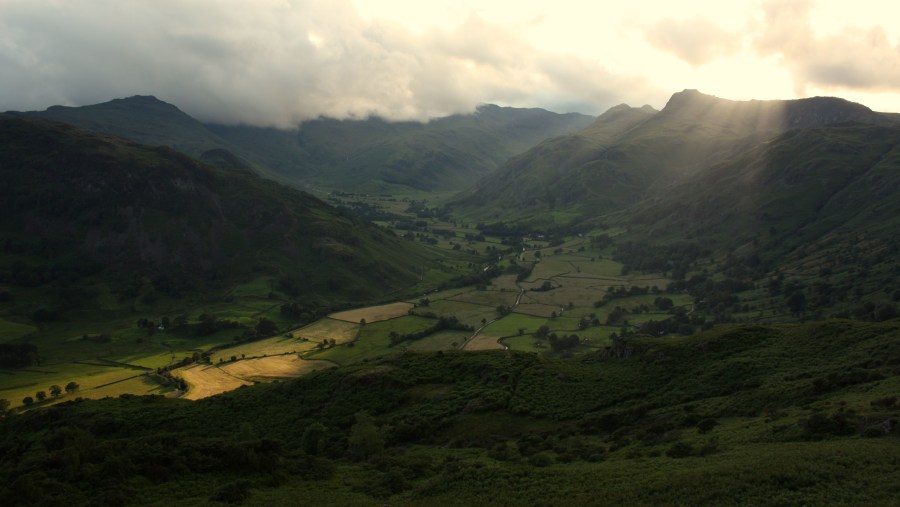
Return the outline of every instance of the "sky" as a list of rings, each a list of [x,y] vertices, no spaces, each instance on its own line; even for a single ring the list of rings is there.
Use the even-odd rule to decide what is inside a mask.
[[[203,121],[289,128],[314,117],[363,118],[374,115],[393,120],[419,120],[472,111],[481,103],[598,114],[617,104],[664,106],[671,93],[691,88],[727,99],[788,99],[822,95],[840,96],[882,111],[900,112],[900,3],[883,0],[688,0],[671,1],[489,0],[0,0],[0,110],[41,110],[53,105],[81,106],[133,95],[155,95]]]

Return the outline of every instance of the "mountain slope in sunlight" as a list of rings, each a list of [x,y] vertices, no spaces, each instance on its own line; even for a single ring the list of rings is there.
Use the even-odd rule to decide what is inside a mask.
[[[688,90],[673,95],[663,110],[651,115],[642,109],[630,114],[647,116],[610,136],[593,128],[583,130],[575,136],[566,136],[546,141],[512,160],[454,203],[455,208],[475,217],[499,216],[509,213],[518,218],[541,220],[548,211],[566,211],[583,218],[620,209],[661,192],[666,186],[685,179],[711,165],[725,161],[785,131],[848,122],[859,122],[874,125],[891,125],[894,121],[861,105],[840,99],[823,97],[790,101],[730,101]],[[615,108],[601,117],[616,113]]]

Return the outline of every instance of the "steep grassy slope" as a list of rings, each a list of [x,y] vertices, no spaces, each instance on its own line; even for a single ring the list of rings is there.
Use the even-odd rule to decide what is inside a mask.
[[[377,119],[350,121],[322,119],[302,123],[299,131],[245,126],[204,125],[173,106],[152,97],[137,96],[84,107],[52,107],[42,112],[14,113],[23,116],[62,121],[92,131],[122,136],[144,144],[169,146],[197,158],[209,150],[228,150],[265,177],[299,187],[314,185],[345,190],[361,189],[375,191],[394,186],[424,190],[457,190],[469,186],[473,181],[496,168],[508,158],[547,138],[588,126],[593,118],[578,114],[558,114],[540,109],[503,108],[490,105],[480,107],[476,113],[435,119],[427,123],[407,122],[392,123]]]
[[[372,364],[322,371],[291,382],[251,387],[197,402],[149,397],[132,397],[93,402],[73,402],[0,420],[0,465],[5,476],[3,495],[25,504],[109,505],[148,504],[190,505],[209,500],[260,505],[311,503],[418,505],[506,504],[511,505],[680,504],[701,505],[890,505],[900,492],[894,479],[900,467],[897,394],[900,383],[900,328],[897,321],[875,324],[833,321],[798,326],[722,328],[693,337],[669,338],[632,337],[603,352],[579,359],[553,360],[512,352],[408,354]]]
[[[242,172],[214,170],[166,147],[149,148],[121,139],[86,133],[69,126],[0,116],[0,173],[5,184],[0,189],[0,231],[2,235],[2,278],[13,285],[36,286],[52,283],[62,287],[84,276],[99,276],[125,291],[146,277],[159,291],[173,295],[268,274],[291,281],[297,293],[341,300],[358,300],[378,296],[416,281],[429,257],[425,250],[372,225],[339,212],[311,196]]]
[[[656,236],[693,236],[706,239],[724,238],[733,246],[751,242],[755,238],[777,239],[788,249],[834,233],[857,234],[873,232],[886,241],[896,237],[900,179],[900,128],[853,124],[840,126],[794,130],[753,148],[733,159],[704,170],[688,181],[670,188],[663,194],[641,203],[632,223],[647,226],[648,234]]]
[[[619,129],[619,136],[588,129],[576,135],[549,140],[513,160],[478,184],[474,190],[454,203],[455,208],[467,215],[481,217],[511,213],[520,218],[536,220],[546,219],[546,212],[568,210],[582,217],[614,211],[664,191],[666,185],[688,178],[709,166],[729,159],[784,131],[854,121],[875,125],[892,124],[891,120],[860,105],[839,99],[822,97],[792,101],[730,101],[687,90],[674,95],[660,113],[651,116],[643,110],[632,110],[631,115],[647,114],[644,120],[625,124],[629,129]],[[615,117],[616,109],[602,115]]]

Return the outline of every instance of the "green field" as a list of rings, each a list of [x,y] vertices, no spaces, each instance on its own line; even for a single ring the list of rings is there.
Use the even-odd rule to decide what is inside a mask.
[[[512,313],[488,325],[483,331],[484,334],[500,337],[519,335],[519,329],[523,329],[525,333],[532,333],[537,330],[540,326],[547,324],[548,320],[544,318]]]
[[[24,324],[3,319],[0,319],[0,344],[8,341],[17,339],[32,333],[38,331],[38,328],[27,324]]]
[[[307,354],[308,359],[325,359],[341,365],[350,364],[383,356],[398,353],[403,349],[399,347],[391,347],[389,333],[394,332],[402,334],[420,331],[434,324],[435,320],[413,315],[364,325],[361,329],[355,341],[321,351],[315,350]]]
[[[413,310],[415,314],[420,315],[431,313],[445,317],[454,316],[462,323],[473,326],[480,326],[482,319],[490,320],[496,317],[497,313],[495,308],[482,305],[452,300],[438,300],[430,303],[430,306],[421,306]]]
[[[459,349],[460,347],[471,334],[470,332],[450,331],[440,331],[421,339],[405,343],[404,345],[407,349],[417,351],[430,351]]]

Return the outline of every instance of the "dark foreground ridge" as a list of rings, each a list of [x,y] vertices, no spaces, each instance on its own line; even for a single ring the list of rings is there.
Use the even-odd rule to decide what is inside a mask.
[[[250,387],[197,402],[151,397],[123,396],[117,399],[69,402],[0,421],[0,461],[3,498],[20,505],[130,505],[199,503],[389,505],[613,505],[650,504],[727,505],[889,505],[898,498],[900,357],[900,320],[872,323],[834,320],[800,325],[723,327],[694,336],[658,338],[632,336],[603,352],[571,359],[551,359],[511,352],[407,354],[379,362],[323,371],[293,381]]]

